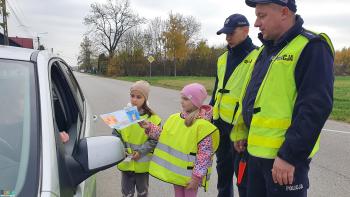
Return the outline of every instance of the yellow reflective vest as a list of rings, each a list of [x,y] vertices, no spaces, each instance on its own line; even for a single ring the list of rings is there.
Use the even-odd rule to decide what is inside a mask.
[[[302,34],[296,37],[273,58],[270,64],[266,75],[259,89],[254,105],[254,107],[258,112],[253,115],[249,131],[244,123],[242,113],[242,107],[239,108],[234,121],[234,127],[231,133],[231,140],[236,141],[243,139],[248,139],[248,151],[251,155],[262,158],[272,159],[276,157],[278,152],[284,141],[286,132],[291,124],[293,111],[297,94],[294,75],[294,71],[299,58],[304,48],[310,40]],[[243,87],[242,95],[240,101],[241,104],[248,86],[257,59],[263,48],[262,46],[256,55],[251,64],[246,78]],[[312,158],[319,148],[319,137],[309,157]],[[334,52],[332,43],[326,34],[318,34],[326,40],[330,47]]]
[[[189,128],[185,124],[185,120],[181,117],[179,112],[175,114],[171,115],[164,125],[163,129],[153,155],[150,165],[149,173],[153,176],[165,182],[166,182],[181,186],[185,186],[191,180],[192,174],[192,170],[194,166],[197,152],[198,143],[206,137],[211,135],[213,144],[212,144],[214,152],[217,150],[219,143],[219,132],[217,128],[207,120],[201,119],[197,119]],[[202,185],[206,190],[208,187],[208,182],[210,178],[211,168],[209,168],[207,174],[202,181]]]
[[[255,48],[251,53],[248,54],[245,58],[235,69],[229,78],[224,88],[223,83],[227,66],[226,67],[227,62],[228,50],[218,58],[217,67],[217,75],[218,81],[217,88],[215,94],[215,103],[213,109],[213,119],[216,120],[220,118],[224,121],[230,124],[233,124],[233,120],[236,112],[237,112],[239,105],[239,98],[241,94],[243,83],[247,73],[250,64],[257,51]]]
[[[140,149],[144,143],[148,140],[148,136],[145,133],[143,128],[142,128],[137,124],[133,124],[119,131],[118,131],[121,136],[127,148],[127,152],[130,154],[135,150]],[[148,172],[149,168],[149,161],[151,160],[152,154],[153,153],[148,153],[148,154],[142,157],[138,160],[136,161],[132,160],[130,161],[123,161],[117,165],[118,169],[122,171],[131,171],[137,173],[144,173]],[[141,119],[146,119],[156,125],[160,125],[161,119],[158,115],[153,114],[155,115],[150,116],[146,115],[141,116]]]

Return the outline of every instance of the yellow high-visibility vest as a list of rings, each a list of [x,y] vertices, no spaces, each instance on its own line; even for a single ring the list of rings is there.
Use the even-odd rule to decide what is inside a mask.
[[[215,103],[213,109],[213,119],[216,120],[220,118],[224,121],[230,124],[233,124],[233,120],[236,112],[237,112],[239,105],[239,98],[241,94],[243,83],[247,73],[250,64],[253,58],[258,51],[255,49],[245,57],[245,58],[235,69],[229,78],[224,88],[223,83],[227,66],[227,62],[228,50],[218,58],[217,67],[217,73],[218,81],[217,88],[215,94]]]
[[[296,37],[273,58],[270,64],[266,75],[259,89],[253,108],[260,112],[253,114],[249,131],[244,123],[242,113],[242,108],[239,108],[234,121],[234,127],[231,133],[231,140],[236,141],[243,139],[248,139],[248,152],[252,155],[258,157],[270,159],[275,158],[285,139],[285,135],[288,128],[290,127],[292,119],[292,114],[297,96],[297,92],[294,74],[295,68],[300,55],[305,47],[309,42],[309,39],[305,36],[301,34]],[[249,69],[248,74],[243,86],[244,89],[241,97],[240,104],[242,102],[254,68],[256,60],[263,49],[262,47],[256,55]],[[309,156],[309,158],[313,157],[319,149],[319,143],[320,139],[319,137],[312,151]],[[334,53],[333,46],[328,36],[324,33],[320,34],[328,43],[333,53]]]
[[[213,150],[216,151],[219,144],[219,132],[217,128],[207,120],[201,119],[197,119],[189,128],[185,124],[185,120],[181,117],[179,112],[170,116],[164,125],[163,129],[153,155],[150,165],[149,173],[153,176],[165,182],[166,182],[181,186],[185,186],[191,180],[192,172],[195,162],[197,151],[197,145],[207,136],[211,135],[213,144]],[[208,182],[210,178],[211,168],[209,168],[207,174],[202,181],[202,185],[206,190],[208,187]]]
[[[133,124],[119,131],[118,131],[121,135],[123,140],[126,145],[127,149],[127,151],[130,155],[134,150],[141,148],[144,143],[148,140],[148,136],[145,133],[143,128],[142,128],[137,124]],[[135,161],[134,160],[128,161],[123,161],[117,165],[118,169],[122,171],[131,171],[137,173],[144,173],[148,172],[149,168],[149,161],[151,160],[152,154],[153,153],[148,153],[148,154],[140,158],[139,160]],[[146,115],[141,116],[141,119],[147,119],[147,121],[151,122],[156,125],[159,125],[161,121],[161,118],[157,115],[154,114],[149,117]]]

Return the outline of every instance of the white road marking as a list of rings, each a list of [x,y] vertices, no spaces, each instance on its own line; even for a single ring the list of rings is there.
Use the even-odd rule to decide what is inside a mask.
[[[332,132],[346,134],[350,134],[350,131],[342,131],[338,130],[326,129],[321,129],[324,131]]]

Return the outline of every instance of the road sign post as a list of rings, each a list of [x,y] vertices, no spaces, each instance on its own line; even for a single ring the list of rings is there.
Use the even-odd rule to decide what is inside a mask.
[[[155,60],[153,56],[148,56],[147,60],[149,61],[149,77],[151,77],[151,71],[152,73],[151,66],[152,62]]]

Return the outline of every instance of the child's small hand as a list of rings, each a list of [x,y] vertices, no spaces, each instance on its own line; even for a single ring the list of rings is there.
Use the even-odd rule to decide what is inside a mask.
[[[136,151],[134,151],[132,155],[132,158],[130,159],[137,161],[139,158],[140,160],[140,153]]]
[[[139,126],[145,129],[148,129],[149,127],[149,122],[145,120],[141,120],[143,121],[138,122]]]
[[[196,177],[191,176],[193,177],[191,178],[190,182],[187,183],[186,189],[194,189],[194,190],[198,189],[200,183],[200,179]]]

